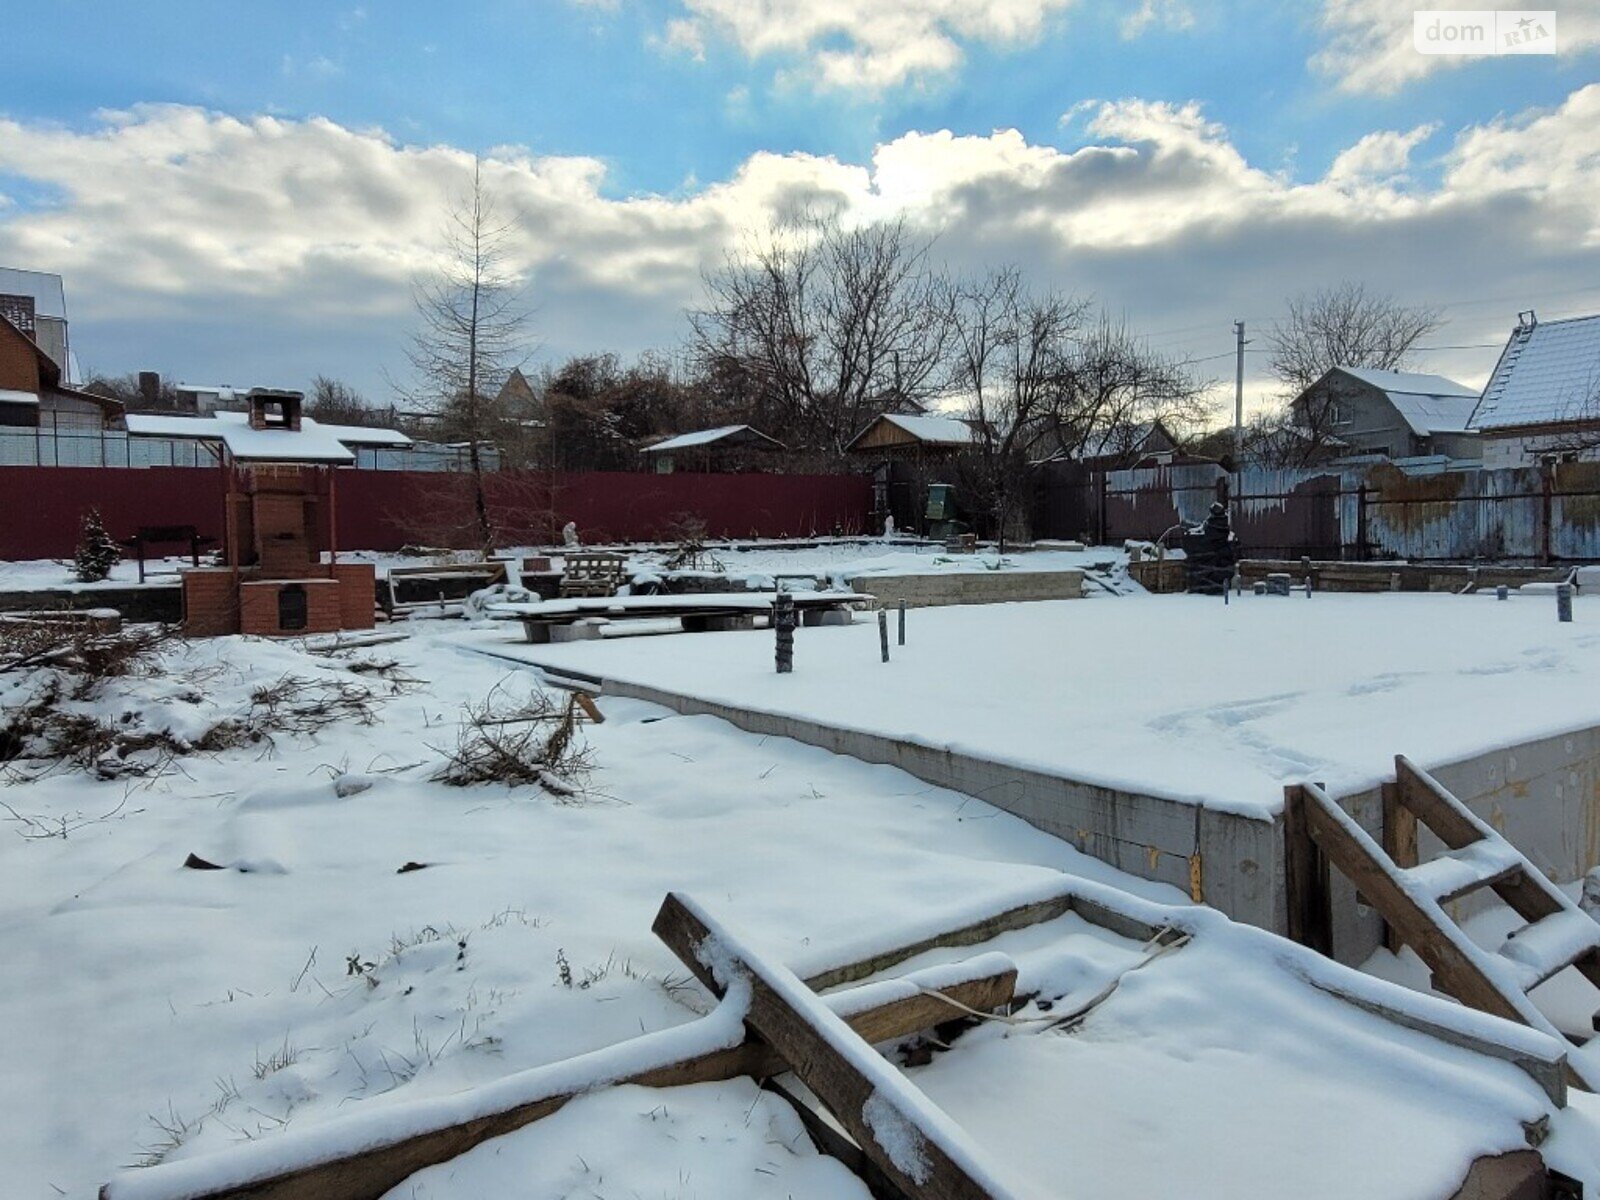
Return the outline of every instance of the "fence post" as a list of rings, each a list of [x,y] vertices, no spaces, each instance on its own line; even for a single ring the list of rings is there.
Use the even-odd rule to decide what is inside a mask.
[[[1553,480],[1555,464],[1545,463],[1540,466],[1541,490],[1541,500],[1540,556],[1542,565],[1548,565],[1552,560]]]
[[[1367,530],[1368,515],[1367,486],[1364,480],[1357,487],[1357,540],[1356,545],[1357,561],[1364,562],[1369,559],[1369,546]]]

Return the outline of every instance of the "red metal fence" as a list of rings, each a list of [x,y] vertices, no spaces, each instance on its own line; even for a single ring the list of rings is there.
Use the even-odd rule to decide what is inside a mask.
[[[684,518],[695,518],[715,537],[786,536],[866,532],[871,499],[870,479],[858,476],[823,476],[682,474],[498,472],[484,477],[491,518],[501,545],[553,542],[567,521],[575,522],[584,542],[650,540],[670,535]],[[194,524],[203,537],[222,537],[222,480],[219,471],[187,468],[0,467],[0,560],[69,557],[73,552],[83,511],[97,507],[113,537],[128,538],[141,526]],[[439,472],[340,471],[336,498],[339,545],[346,549],[392,550],[410,542],[468,548],[477,540],[470,475]]]

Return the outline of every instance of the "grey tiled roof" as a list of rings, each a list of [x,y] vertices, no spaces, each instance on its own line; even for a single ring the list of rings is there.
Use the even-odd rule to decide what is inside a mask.
[[[1472,418],[1472,428],[1484,430],[1600,418],[1600,315],[1586,317],[1537,323],[1514,331]]]

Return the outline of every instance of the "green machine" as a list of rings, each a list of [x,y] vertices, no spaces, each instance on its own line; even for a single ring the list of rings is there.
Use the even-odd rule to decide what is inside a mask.
[[[925,513],[929,536],[936,538],[948,538],[970,531],[970,526],[959,518],[955,495],[955,484],[935,483],[928,486],[928,495]]]

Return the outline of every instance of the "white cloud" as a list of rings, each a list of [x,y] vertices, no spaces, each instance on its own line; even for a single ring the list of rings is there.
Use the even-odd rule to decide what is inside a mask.
[[[661,45],[700,56],[712,37],[726,38],[751,59],[777,55],[804,59],[804,77],[819,87],[834,90],[875,92],[952,71],[963,61],[963,43],[977,43],[1002,47],[1032,44],[1042,35],[1050,18],[1066,10],[1073,0],[901,0],[893,5],[857,0],[681,0],[689,15],[668,21]]]
[[[1430,72],[1485,61],[1479,57],[1419,54],[1413,47],[1413,13],[1422,5],[1402,4],[1395,0],[1323,0],[1319,21],[1326,42],[1311,59],[1312,67],[1335,79],[1341,91],[1391,93]],[[1570,57],[1600,47],[1600,0],[1568,0],[1557,8],[1557,38],[1559,54]]]
[[[1434,123],[1416,127],[1408,132],[1378,131],[1363,136],[1357,143],[1340,153],[1331,164],[1327,177],[1330,183],[1352,186],[1387,183],[1396,184],[1406,182],[1412,151],[1437,131],[1438,125]]]
[[[1126,39],[1134,39],[1153,29],[1160,29],[1168,31],[1183,31],[1193,28],[1195,21],[1194,14],[1187,0],[1141,0],[1137,8],[1123,19],[1120,26],[1122,36]]]
[[[1409,158],[1433,128],[1372,133],[1346,150],[1322,178],[1300,181],[1253,164],[1198,106],[1129,100],[1100,104],[1086,114],[1086,144],[1074,149],[1031,143],[1014,129],[979,136],[910,132],[879,145],[865,165],[800,154],[756,153],[728,178],[666,196],[610,197],[600,160],[497,150],[485,169],[504,211],[518,220],[515,260],[537,307],[537,326],[550,354],[675,344],[683,336],[682,309],[697,298],[700,274],[746,233],[793,209],[834,209],[857,221],[900,213],[938,236],[937,254],[962,270],[1021,261],[1040,284],[1092,292],[1148,329],[1215,322],[1220,342],[1233,316],[1277,312],[1284,296],[1322,283],[1356,277],[1411,301],[1473,305],[1449,340],[1475,342],[1545,295],[1592,288],[1600,272],[1600,84],[1575,91],[1563,104],[1455,132],[1443,148],[1437,178],[1425,184],[1408,179]],[[182,106],[108,113],[89,131],[0,120],[0,174],[17,175],[52,201],[0,208],[0,262],[62,272],[69,283],[80,353],[105,370],[164,364],[182,373],[284,381],[285,371],[342,373],[375,386],[379,368],[400,369],[399,341],[410,324],[409,281],[432,264],[446,201],[467,182],[472,157],[450,146],[402,146],[380,131],[349,129],[325,120],[237,119]],[[1427,366],[1471,373],[1446,357]],[[1226,350],[1204,342],[1183,352]]]

